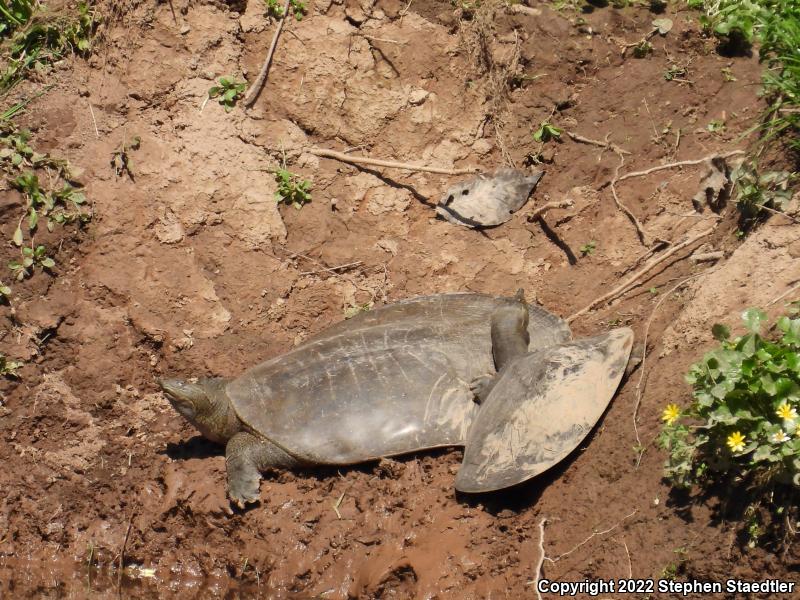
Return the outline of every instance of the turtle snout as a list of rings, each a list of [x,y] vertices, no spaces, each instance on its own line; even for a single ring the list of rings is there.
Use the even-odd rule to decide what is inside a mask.
[[[160,378],[156,381],[165,394],[172,406],[184,417],[191,420],[195,415],[195,407],[191,397],[193,389],[193,385],[177,379]]]

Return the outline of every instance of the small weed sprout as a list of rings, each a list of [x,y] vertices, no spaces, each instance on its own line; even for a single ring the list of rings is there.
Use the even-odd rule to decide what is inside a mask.
[[[10,287],[6,285],[0,280],[0,301],[1,301],[7,304],[10,304],[11,297],[12,291]]]
[[[299,0],[290,0],[289,5],[289,11],[297,21],[300,21],[307,13],[306,3]],[[267,15],[272,18],[278,19],[283,17],[283,9],[280,0],[264,0],[266,7]]]
[[[131,152],[139,149],[141,145],[141,139],[138,135],[128,140],[123,140],[118,149],[111,153],[110,165],[116,176],[119,177],[125,172],[133,182],[134,176],[132,168]]]
[[[283,203],[294,206],[298,211],[305,204],[311,202],[311,194],[310,192],[312,185],[311,181],[302,179],[297,175],[288,170],[284,161],[282,167],[275,171],[275,180],[278,185],[278,189],[275,193],[275,199],[277,203]]]
[[[734,82],[738,81],[729,67],[725,67],[721,69],[722,76],[726,82]]]
[[[21,281],[33,274],[33,270],[37,266],[41,269],[52,269],[55,265],[55,261],[47,255],[47,248],[41,244],[35,247],[23,247],[21,250],[21,261],[10,261],[9,266],[10,270],[14,273],[17,280]]]
[[[23,366],[23,363],[11,360],[10,360],[4,355],[0,354],[0,375],[8,377],[18,377],[17,370]]]
[[[707,126],[707,130],[712,133],[721,133],[725,131],[726,127],[725,122],[721,119],[715,119],[711,121]]]
[[[536,142],[545,143],[551,140],[560,140],[563,131],[559,128],[547,121],[542,121],[538,129],[533,134],[533,138]]]
[[[580,251],[583,256],[587,256],[591,255],[595,252],[597,243],[595,240],[591,240],[579,248]]]
[[[653,50],[653,46],[648,40],[642,40],[633,47],[633,57],[641,59],[646,58]]]
[[[247,86],[246,82],[239,82],[232,78],[222,77],[218,81],[218,85],[211,87],[208,92],[208,99],[218,98],[218,102],[224,107],[226,112],[230,112],[235,106],[238,100],[243,96]]]
[[[357,304],[347,307],[344,311],[344,319],[350,319],[354,317],[363,312],[366,312],[372,309],[373,305],[373,302],[369,302],[362,304]]]

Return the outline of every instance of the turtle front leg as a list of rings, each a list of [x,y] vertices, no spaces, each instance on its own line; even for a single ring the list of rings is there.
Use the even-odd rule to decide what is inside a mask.
[[[260,488],[261,473],[271,468],[288,468],[300,465],[299,461],[271,442],[247,432],[238,432],[226,444],[226,466],[227,472],[228,494],[232,502],[241,509],[245,509],[245,504],[258,502],[260,495]]]

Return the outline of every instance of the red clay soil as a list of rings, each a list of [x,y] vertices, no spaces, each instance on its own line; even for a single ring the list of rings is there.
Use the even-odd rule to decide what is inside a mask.
[[[491,2],[470,14],[444,1],[309,1],[309,16],[286,24],[265,89],[253,109],[226,111],[205,93],[219,75],[255,78],[274,30],[257,2],[100,2],[105,19],[93,57],[62,63],[46,78],[57,86],[34,102],[17,121],[33,130],[32,146],[81,165],[95,219],[81,232],[66,228],[44,239],[57,250],[55,269],[16,285],[10,306],[2,307],[2,353],[25,363],[18,380],[3,381],[0,414],[0,597],[127,597],[426,598],[533,598],[541,544],[547,556],[541,575],[556,582],[603,578],[797,579],[798,546],[748,547],[714,496],[676,496],[662,480],[663,453],[654,445],[664,404],[689,400],[682,373],[704,348],[684,331],[671,331],[676,348],[667,354],[661,340],[690,297],[684,288],[660,305],[648,333],[647,384],[633,429],[639,371],[623,385],[599,426],[570,458],[542,477],[505,492],[473,497],[456,494],[452,483],[462,455],[457,449],[424,453],[354,468],[273,474],[262,485],[263,503],[243,513],[226,514],[223,449],[205,441],[173,411],[155,385],[157,376],[231,376],[284,351],[356,310],[422,294],[457,291],[511,294],[520,287],[554,313],[567,317],[619,283],[647,252],[628,217],[615,207],[608,184],[620,162],[614,151],[574,141],[566,132],[615,143],[628,151],[621,173],[743,147],[740,137],[759,113],[757,57],[722,58],[696,24],[696,14],[669,8],[673,31],[651,37],[653,52],[642,59],[620,49],[650,33],[655,15],[644,8],[554,12],[547,2],[531,2],[529,14],[515,13]],[[360,169],[309,154],[312,145],[394,160],[451,166],[523,166],[539,153],[546,173],[528,206],[501,226],[480,233],[436,219],[431,205],[458,178],[401,171]],[[717,222],[713,212],[695,213],[691,204],[704,170],[689,166],[621,182],[617,191],[652,236],[679,242]],[[665,263],[620,301],[574,321],[574,335],[595,334],[619,323],[633,327],[640,342],[656,301],[681,278],[709,267],[684,259],[698,244]],[[289,169],[313,181],[313,201],[300,209],[275,205],[272,174],[285,154]],[[739,244],[731,207],[704,247],[729,252]],[[138,134],[142,145],[131,153],[133,178],[115,175],[109,167],[110,154]],[[18,192],[4,190],[0,229],[10,241],[23,205]],[[570,198],[576,205],[529,222],[525,215],[544,201]],[[547,119],[565,131],[560,142],[535,143],[531,134]],[[7,243],[0,258],[10,261],[17,252]],[[341,273],[323,269],[358,261]],[[724,130],[710,132],[710,121],[724,121]]]

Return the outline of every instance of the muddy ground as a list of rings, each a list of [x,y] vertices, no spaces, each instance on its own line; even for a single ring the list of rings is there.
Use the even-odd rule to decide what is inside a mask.
[[[770,302],[799,280],[800,228],[777,217],[741,239],[733,208],[695,213],[691,201],[704,174],[702,166],[670,169],[621,182],[617,191],[651,236],[677,242],[715,225],[713,234],[665,262],[622,299],[579,318],[571,325],[577,336],[628,323],[642,341],[650,316],[646,364],[624,384],[599,426],[570,458],[545,476],[503,493],[477,497],[455,495],[452,483],[462,452],[447,449],[356,468],[277,474],[262,484],[262,505],[230,517],[225,512],[223,455],[174,413],[154,384],[157,376],[228,376],[285,351],[359,308],[428,293],[459,291],[510,294],[520,287],[553,313],[567,317],[619,283],[648,253],[629,218],[615,207],[608,184],[620,162],[616,153],[570,139],[538,145],[531,136],[543,119],[580,136],[613,142],[628,151],[621,173],[746,147],[742,137],[760,111],[758,57],[722,57],[696,24],[696,15],[670,7],[673,31],[652,37],[653,53],[642,59],[620,49],[650,33],[655,15],[642,7],[557,12],[535,0],[525,15],[490,5],[470,13],[441,0],[309,2],[309,16],[285,27],[264,92],[252,109],[226,112],[215,101],[203,102],[213,79],[225,74],[255,79],[273,32],[260,3],[175,2],[100,2],[105,19],[93,57],[66,61],[47,77],[56,85],[17,120],[33,130],[32,145],[81,165],[95,217],[84,230],[64,229],[52,274],[40,272],[15,288],[10,306],[3,307],[2,353],[24,362],[18,380],[4,380],[0,424],[0,594],[4,597],[114,598],[119,582],[125,597],[530,598],[543,543],[543,576],[553,580],[623,577],[798,579],[798,546],[747,547],[737,524],[714,496],[675,496],[661,480],[664,455],[654,444],[666,402],[686,403],[691,395],[682,373],[712,342],[708,329],[718,319],[734,323],[742,307]],[[525,165],[538,153],[546,174],[529,204],[505,225],[478,233],[437,219],[431,205],[457,177],[355,167],[311,155],[314,146],[381,158],[451,167]],[[285,155],[290,169],[313,181],[313,201],[300,210],[275,204],[272,169]],[[2,235],[10,241],[23,203],[17,191],[3,190]],[[131,152],[133,178],[112,173],[110,154],[136,135],[141,147]],[[538,204],[573,199],[573,208],[548,211],[543,222],[526,218]],[[694,263],[685,257],[695,250],[726,252],[720,263]],[[633,420],[640,380],[641,397],[636,430]],[[724,131],[708,131],[711,121],[724,121]],[[17,251],[8,243],[1,259],[12,259]],[[324,269],[359,262],[338,274]],[[126,575],[116,572],[123,547]],[[690,274],[698,277],[663,297]]]

